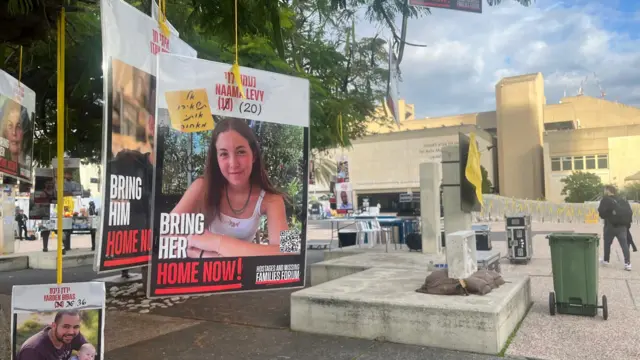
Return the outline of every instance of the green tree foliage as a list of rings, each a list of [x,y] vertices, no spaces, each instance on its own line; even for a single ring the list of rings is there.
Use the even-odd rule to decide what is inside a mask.
[[[353,25],[356,12],[365,8],[366,19],[391,30],[397,41],[406,37],[406,21],[402,27],[402,34],[396,34],[394,18],[416,18],[429,13],[428,9],[411,8],[402,0],[238,0],[239,14],[240,65],[307,78],[310,82],[311,148],[320,150],[350,145],[349,140],[365,135],[367,121],[387,121],[374,118],[374,111],[385,94],[387,83],[387,43],[381,38],[355,38]],[[19,45],[24,45],[23,82],[37,92],[37,118],[34,157],[41,165],[47,165],[56,152],[56,47],[55,26],[58,10],[63,3],[67,10],[67,64],[66,95],[68,106],[65,115],[67,127],[65,148],[70,155],[96,161],[100,159],[102,135],[102,67],[99,0],[67,0],[62,3],[50,0],[4,0],[0,5],[0,60],[5,70],[17,77]],[[234,1],[167,0],[167,18],[180,32],[180,36],[197,50],[200,58],[230,63],[234,58]],[[127,0],[148,15],[152,0]],[[489,5],[498,4],[498,0],[486,0]],[[530,1],[518,0],[527,6]]]
[[[602,194],[603,188],[604,186],[599,176],[589,172],[575,171],[570,175],[562,179],[561,181],[564,185],[561,195],[566,195],[565,202],[570,203],[582,203],[588,201],[596,201]]]
[[[623,196],[627,199],[630,200],[640,201],[640,182],[635,181],[625,185],[622,191]]]

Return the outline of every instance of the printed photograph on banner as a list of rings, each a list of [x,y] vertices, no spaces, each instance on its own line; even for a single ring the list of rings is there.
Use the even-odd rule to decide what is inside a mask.
[[[162,54],[159,58],[156,160],[152,263],[150,269],[150,296],[265,289],[300,286],[303,282],[305,256],[308,176],[308,84],[306,80],[245,68],[241,69],[246,99],[241,98],[228,64]],[[300,108],[279,105],[284,102],[307,103]]]
[[[339,183],[348,183],[350,179],[349,178],[349,173],[348,160],[344,159],[343,159],[337,162],[337,171],[336,182]]]
[[[31,90],[0,69],[0,173],[28,183],[32,183],[32,154],[34,134],[35,93]]]
[[[54,170],[50,168],[34,168],[35,178],[34,190],[30,195],[29,218],[33,220],[49,220],[51,213],[51,205],[56,202],[56,185],[54,173]]]
[[[102,223],[95,266],[97,273],[148,265],[151,241],[151,213],[153,167],[155,162],[154,143],[155,124],[156,56],[160,53],[174,52],[190,56],[197,56],[195,50],[171,32],[167,37],[162,32],[157,21],[121,0],[101,0],[101,16],[103,40],[103,50],[106,68],[105,81],[105,93],[109,95],[105,104],[105,139],[103,143],[104,172],[100,214]]]
[[[354,209],[353,202],[353,191],[351,183],[344,182],[342,183],[336,183],[336,193],[337,209],[339,213],[345,213]]]
[[[45,360],[56,359],[79,360],[97,360],[104,359],[104,320],[105,290],[104,283],[96,282],[87,282],[83,283],[28,285],[13,286],[12,295],[12,319],[11,323],[12,345],[12,359],[17,360]]]
[[[64,196],[73,196],[75,197],[83,195],[83,189],[81,184],[80,169],[80,158],[66,158],[62,161],[64,161],[63,173],[64,178],[63,183],[63,188]],[[57,158],[53,158],[52,160],[54,179],[56,182],[57,174]]]

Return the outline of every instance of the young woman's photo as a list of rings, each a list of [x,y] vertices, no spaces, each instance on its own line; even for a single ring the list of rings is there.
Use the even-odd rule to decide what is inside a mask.
[[[288,230],[284,195],[273,186],[265,169],[260,148],[255,134],[243,119],[225,118],[216,124],[212,135],[203,177],[197,179],[189,187],[171,213],[202,213],[205,217],[205,234],[189,236],[188,257],[221,257],[274,255],[283,254],[280,250],[280,236],[282,231]],[[260,226],[260,220],[263,215],[267,217],[267,232],[268,246],[253,242]]]

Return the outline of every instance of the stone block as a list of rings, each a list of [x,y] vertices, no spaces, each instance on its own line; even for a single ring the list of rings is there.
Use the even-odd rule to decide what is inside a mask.
[[[436,264],[445,264],[446,260],[444,255],[425,254],[421,253],[404,251],[391,251],[387,253],[384,252],[384,245],[378,245],[373,248],[361,248],[359,251],[357,246],[346,248],[344,252],[335,252],[345,255],[341,257],[335,257],[331,260],[315,263],[310,266],[310,285],[313,286],[373,268],[413,269],[427,272],[433,269]],[[477,251],[478,268],[485,268],[495,263],[500,257],[500,252],[496,250],[489,251]]]
[[[365,271],[298,291],[291,295],[291,330],[320,334],[383,340],[399,343],[489,354],[499,353],[518,324],[524,317],[531,302],[530,281],[528,276],[505,276],[506,284],[484,296],[443,296],[424,294],[414,291],[424,284],[427,271],[407,269],[374,268]]]
[[[470,230],[460,231],[452,233],[446,235],[446,261],[448,269],[449,278],[462,279],[467,278],[478,270],[477,261],[477,252],[476,247],[475,232]]]

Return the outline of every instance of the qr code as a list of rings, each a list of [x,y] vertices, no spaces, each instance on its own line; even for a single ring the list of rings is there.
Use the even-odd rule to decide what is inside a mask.
[[[301,249],[301,241],[300,232],[295,230],[285,230],[281,231],[280,238],[280,251],[284,253],[299,253]]]

